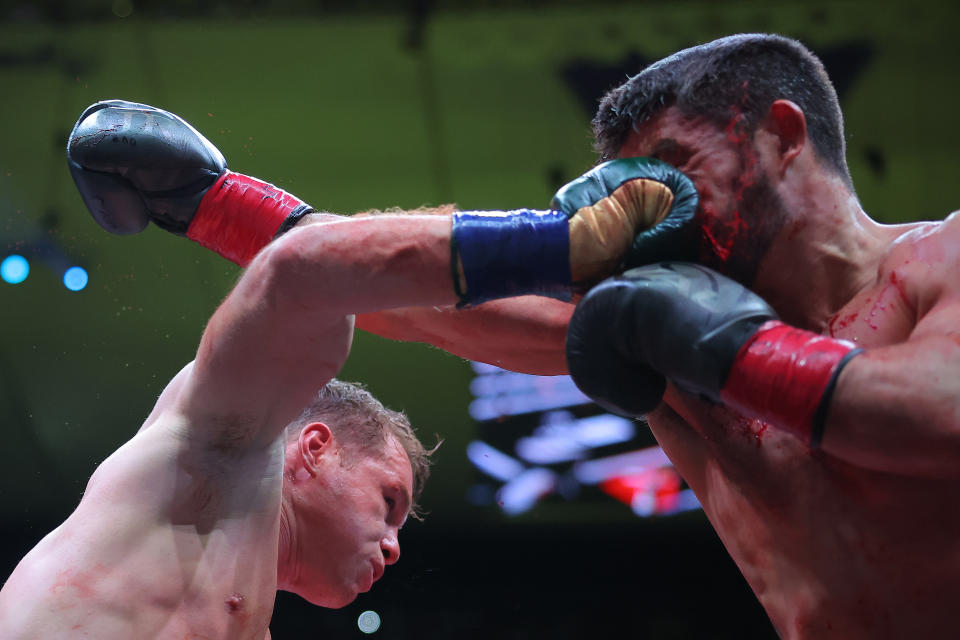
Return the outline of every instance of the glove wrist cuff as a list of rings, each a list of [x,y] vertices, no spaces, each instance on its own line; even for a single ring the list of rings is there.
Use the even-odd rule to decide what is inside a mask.
[[[833,390],[840,372],[850,359],[863,351],[852,343],[788,326],[782,322],[773,320],[762,325],[739,350],[721,393],[721,400],[727,405],[789,430],[815,448],[819,447]]]
[[[455,290],[459,299],[458,308],[494,299],[519,295],[534,294],[569,300],[571,286],[569,227],[567,217],[562,212],[523,209],[509,212],[454,212],[451,242],[451,267]]]
[[[200,203],[187,231],[187,237],[210,249],[241,266],[246,266],[260,250],[270,242],[277,234],[285,230],[312,209],[301,200],[269,183],[244,175],[227,171],[209,188]]]

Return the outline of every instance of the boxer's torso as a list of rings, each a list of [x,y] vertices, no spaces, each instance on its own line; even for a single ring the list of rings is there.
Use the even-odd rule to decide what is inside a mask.
[[[669,391],[666,405],[649,416],[650,426],[678,468],[697,493],[709,519],[784,638],[807,637],[867,638],[944,637],[953,633],[953,604],[960,590],[960,510],[955,508],[960,476],[925,476],[873,471],[813,450],[792,435],[718,406],[710,406]],[[892,244],[873,283],[851,299],[831,320],[826,330],[834,337],[851,340],[868,349],[908,342],[931,309],[960,299],[949,284],[960,267],[958,221],[950,219],[943,223],[917,226]]]
[[[242,453],[225,451],[198,453],[186,446],[179,426],[162,420],[136,436],[103,463],[95,473],[77,510],[23,559],[4,588],[0,603],[0,619],[9,638],[182,638],[264,639],[275,599],[282,452],[277,446],[268,451]]]

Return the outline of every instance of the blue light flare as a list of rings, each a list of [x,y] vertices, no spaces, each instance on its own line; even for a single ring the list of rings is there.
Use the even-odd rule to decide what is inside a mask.
[[[29,274],[29,262],[22,256],[15,254],[11,254],[0,263],[0,277],[6,282],[12,284],[17,284],[23,282]]]
[[[78,266],[70,267],[64,274],[63,279],[64,286],[71,291],[80,291],[86,287],[89,279],[86,270]]]

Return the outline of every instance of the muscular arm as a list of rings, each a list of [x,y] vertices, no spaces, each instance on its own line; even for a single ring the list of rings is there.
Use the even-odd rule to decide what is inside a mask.
[[[449,262],[450,218],[443,216],[382,216],[375,219],[338,219],[294,229],[260,252],[232,292],[211,319],[202,338],[195,364],[177,404],[178,410],[205,425],[224,425],[213,437],[269,442],[302,409],[312,394],[338,371],[349,351],[354,314],[410,305],[427,306],[453,304],[455,297],[450,283]]]
[[[494,365],[509,370],[538,375],[561,375],[567,373],[564,346],[567,325],[575,305],[544,297],[527,296],[518,298],[491,301],[470,309],[457,309],[453,307],[409,307],[360,315],[355,319],[358,328],[389,339],[427,343],[464,358]]]
[[[822,445],[825,451],[864,466],[880,470],[911,474],[956,475],[960,458],[960,331],[957,327],[960,319],[960,299],[942,302],[919,323],[907,342],[890,346],[870,349],[850,362],[841,374],[832,403]]]
[[[69,137],[67,153],[70,171],[91,213],[100,225],[115,233],[139,233],[150,221],[186,237],[245,267],[273,239],[294,223],[300,229],[347,223],[330,214],[307,215],[314,210],[303,201],[266,182],[228,170],[225,159],[216,147],[179,116],[153,106],[111,99],[90,105],[81,115]],[[498,253],[491,251],[507,227],[491,223],[492,217],[476,212],[460,212],[453,217],[459,240],[455,247],[463,267],[462,300],[474,303],[526,293],[553,295],[593,283],[641,255],[648,257],[652,244],[663,244],[661,238],[683,238],[696,211],[697,193],[691,181],[673,167],[650,158],[621,158],[600,165],[560,189],[551,202],[551,212],[516,211],[509,233],[517,243]],[[537,305],[520,303],[501,314],[487,310],[466,316],[421,314],[419,318],[393,314],[361,322],[364,327],[384,331],[394,317],[416,330],[414,339],[430,340],[469,357],[478,357],[488,350],[462,346],[464,334],[476,334],[475,345],[504,345],[485,359],[522,370],[545,372],[563,371],[562,361],[554,351],[564,311],[559,307],[540,315]],[[454,206],[446,205],[404,219],[406,226],[395,231],[417,230],[415,226],[449,218]],[[352,314],[380,312],[389,308],[425,306],[409,299],[404,303],[349,309]],[[138,151],[128,153],[105,140],[106,130],[115,138],[139,140]],[[503,316],[521,320],[521,325],[508,337],[504,332]],[[191,377],[203,376],[207,366],[203,349]],[[351,248],[361,254],[385,245],[354,244]],[[354,215],[356,223],[384,217],[367,212]],[[546,336],[544,344],[519,347],[533,336]],[[567,264],[561,248],[567,245],[577,260]],[[448,248],[437,253],[440,262],[448,261]],[[399,339],[410,333],[392,329],[391,336]],[[380,282],[395,285],[388,273]],[[168,167],[182,170],[172,178]],[[329,246],[334,255],[344,247]]]
[[[16,637],[62,637],[84,633],[92,637],[250,637],[250,632],[264,636],[275,595],[283,447],[276,437],[323,383],[336,373],[349,351],[355,310],[367,311],[384,306],[450,304],[454,299],[448,268],[450,219],[379,219],[373,228],[363,220],[338,222],[293,231],[260,253],[209,322],[194,362],[183,369],[166,388],[141,431],[99,466],[75,512],[23,559],[0,593],[0,620]],[[234,616],[221,599],[239,593],[249,616]]]
[[[881,270],[877,284],[860,307],[854,306],[850,317],[859,312],[863,317],[847,336],[856,340],[866,349],[842,371],[830,407],[822,444],[824,451],[873,469],[909,474],[956,475],[960,456],[960,287],[955,274],[960,262],[960,218],[955,214],[940,224],[923,227],[901,237],[894,245]]]
[[[452,306],[408,307],[379,310],[356,315],[356,328],[393,340],[427,343],[464,358],[524,373],[543,375],[561,375],[567,373],[564,346],[567,325],[575,305],[552,299],[534,296],[491,301],[473,308],[459,310]],[[347,218],[331,214],[312,214],[304,217],[297,226],[302,227],[348,219],[354,220],[375,214],[368,212]],[[400,215],[449,215],[453,206],[437,209],[404,212]]]
[[[784,324],[761,298],[734,281],[697,264],[667,263],[631,270],[590,290],[570,321],[567,349],[572,375],[582,391],[602,405],[626,415],[649,413],[662,398],[666,379],[690,395],[671,394],[666,398],[677,413],[690,421],[688,409],[700,395],[750,418],[759,419],[797,437],[802,443],[860,466],[892,473],[956,474],[960,443],[960,288],[951,274],[960,262],[960,243],[947,243],[933,235],[923,239],[936,260],[924,260],[920,248],[904,242],[883,265],[874,284],[857,295],[844,309],[844,318],[859,318],[855,328],[836,339]]]

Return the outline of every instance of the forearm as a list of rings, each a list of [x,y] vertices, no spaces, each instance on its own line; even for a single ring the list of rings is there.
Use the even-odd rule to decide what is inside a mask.
[[[524,373],[543,375],[567,374],[564,346],[567,325],[574,306],[568,303],[542,297],[527,296],[488,302],[473,308],[457,310],[453,307],[409,307],[357,315],[357,327],[389,339],[429,343],[461,357]]]
[[[323,313],[342,314],[359,314],[407,306],[453,305],[456,301],[450,267],[451,220],[449,216],[386,215],[373,218],[342,218],[334,216],[297,227],[270,245],[257,259],[272,262],[283,284],[284,295],[305,309],[321,309]]]
[[[825,426],[822,447],[825,452],[869,468],[905,474],[956,474],[960,457],[960,357],[960,346],[947,336],[868,350],[850,362],[839,378]]]
[[[535,296],[490,301],[476,307],[458,310],[453,306],[404,307],[378,310],[357,314],[356,327],[388,339],[429,344],[461,357],[520,372],[541,375],[561,375],[567,373],[564,346],[567,325],[574,305],[557,300]],[[346,220],[358,220],[367,214],[358,214],[349,218],[330,214],[316,213],[303,217],[297,228]],[[448,215],[454,209],[450,206],[439,209],[408,211],[399,214],[406,216],[419,214],[434,215]]]

